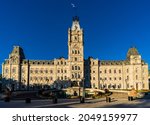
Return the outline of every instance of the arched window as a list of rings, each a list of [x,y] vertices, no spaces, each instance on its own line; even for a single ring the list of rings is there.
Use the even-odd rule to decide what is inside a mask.
[[[77,70],[77,66],[75,66],[75,70]]]
[[[78,65],[78,70],[80,70],[80,67]]]
[[[72,66],[72,70],[74,70],[74,66]]]
[[[75,61],[77,61],[77,57],[75,57]]]
[[[72,74],[72,78],[74,78],[74,74]]]
[[[77,73],[75,73],[75,78],[77,78]]]
[[[78,49],[78,54],[80,54],[80,51]]]
[[[77,50],[75,50],[75,54],[77,54]]]
[[[80,78],[80,74],[78,74],[78,78]]]
[[[136,80],[138,80],[138,75],[136,75]]]
[[[74,54],[74,50],[72,50],[72,54]]]

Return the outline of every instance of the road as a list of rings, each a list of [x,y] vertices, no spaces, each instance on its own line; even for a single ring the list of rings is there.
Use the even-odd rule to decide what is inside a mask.
[[[27,104],[26,102],[25,104],[25,100],[12,100],[9,102],[5,102],[2,100],[0,100],[0,108],[150,108],[150,99],[140,99],[132,101],[128,101],[127,99],[115,99],[110,102],[111,103],[106,102],[104,98],[100,98],[102,99],[86,99],[85,103],[81,103],[80,104],[79,99],[58,99],[58,103],[53,105],[52,100],[46,99],[48,100],[31,100],[31,103]]]

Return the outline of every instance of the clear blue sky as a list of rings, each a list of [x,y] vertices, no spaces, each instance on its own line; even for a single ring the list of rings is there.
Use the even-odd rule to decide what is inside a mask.
[[[52,59],[57,58],[61,56],[67,57],[68,52],[67,43],[68,33],[68,29],[72,24],[72,18],[75,14],[75,13],[70,3],[75,3],[78,8],[77,12],[80,19],[80,26],[84,29],[85,47],[84,49],[85,57],[92,56],[101,60],[121,60],[126,58],[126,54],[128,50],[131,46],[136,46],[141,55],[144,60],[150,64],[150,53],[149,49],[150,35],[150,0],[0,0],[0,63],[4,62],[4,59],[8,58],[9,53],[12,51],[13,45],[20,45],[24,49],[25,55],[27,59]]]

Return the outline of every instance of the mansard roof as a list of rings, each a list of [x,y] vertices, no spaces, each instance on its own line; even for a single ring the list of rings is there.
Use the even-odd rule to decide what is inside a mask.
[[[101,60],[100,63],[100,65],[123,65],[123,64],[127,65],[131,63],[127,60],[118,60],[120,61],[113,60],[109,61],[111,60],[105,61],[107,60]]]
[[[38,65],[53,65],[54,64],[54,60],[23,60],[22,63],[24,64],[28,64],[29,61],[29,65],[30,64],[33,65],[31,64],[35,65],[33,64]]]

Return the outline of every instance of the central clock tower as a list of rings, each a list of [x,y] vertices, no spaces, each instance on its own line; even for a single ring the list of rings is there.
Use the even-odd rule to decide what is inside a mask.
[[[84,76],[84,44],[83,33],[83,29],[80,28],[79,19],[78,17],[73,17],[73,20],[72,27],[68,29],[68,59],[70,67],[70,79],[73,81],[79,82],[78,83],[82,81]]]

